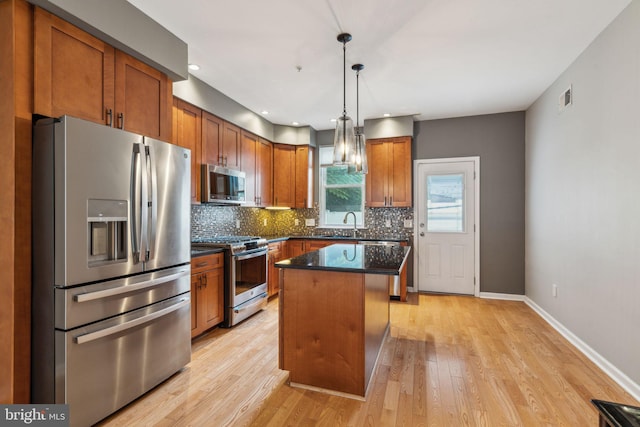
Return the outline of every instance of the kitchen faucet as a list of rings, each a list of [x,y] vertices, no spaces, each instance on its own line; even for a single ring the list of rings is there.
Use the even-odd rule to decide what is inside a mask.
[[[347,212],[343,220],[343,224],[347,224],[347,221],[349,214],[352,214],[354,219],[354,223],[353,236],[355,238],[357,234],[357,229],[356,225],[357,222],[355,213],[352,211],[348,212]]]

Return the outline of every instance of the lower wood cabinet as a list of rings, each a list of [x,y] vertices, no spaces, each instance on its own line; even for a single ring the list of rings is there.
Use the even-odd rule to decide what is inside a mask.
[[[207,255],[197,257],[192,259],[191,264],[192,273],[191,278],[191,336],[194,337],[219,324],[224,320],[224,256],[222,252],[217,254]]]
[[[268,296],[271,297],[279,292],[279,269],[275,267],[275,263],[286,258],[286,251],[284,251],[284,242],[275,242],[268,245]]]

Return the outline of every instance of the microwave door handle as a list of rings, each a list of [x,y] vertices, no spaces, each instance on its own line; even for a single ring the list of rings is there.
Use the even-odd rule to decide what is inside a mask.
[[[130,194],[131,200],[131,230],[132,252],[135,264],[141,261],[140,252],[141,240],[140,218],[141,198],[140,165],[141,159],[140,144],[134,142],[132,153],[131,182]]]
[[[156,159],[153,146],[146,146],[147,168],[147,191],[148,201],[147,205],[148,209],[148,222],[147,251],[146,262],[155,257],[156,238],[157,210],[158,206],[157,199],[157,180]]]

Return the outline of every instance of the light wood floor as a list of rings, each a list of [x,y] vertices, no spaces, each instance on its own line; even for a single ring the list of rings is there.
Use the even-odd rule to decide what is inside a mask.
[[[385,344],[366,402],[288,387],[286,373],[277,369],[277,300],[271,301],[267,310],[230,330],[218,329],[194,342],[192,361],[185,370],[103,422],[104,426],[158,425],[169,426],[451,426],[598,426],[597,413],[589,401],[594,398],[638,405],[634,400],[522,302],[486,300],[470,297],[410,294],[409,303],[391,303],[392,328]]]

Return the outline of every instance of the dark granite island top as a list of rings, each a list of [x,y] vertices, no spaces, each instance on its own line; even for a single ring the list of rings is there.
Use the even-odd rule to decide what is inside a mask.
[[[357,244],[334,244],[327,247],[289,259],[280,261],[275,264],[276,267],[285,269],[290,268],[308,270],[318,270],[360,273],[394,275],[399,275],[404,267],[410,251],[410,246],[392,246]]]
[[[279,368],[290,372],[290,385],[361,399],[365,397],[390,323],[389,312],[389,279],[401,273],[409,253],[409,247],[378,246],[354,244],[336,244],[277,263],[276,267],[280,268],[279,319]]]

